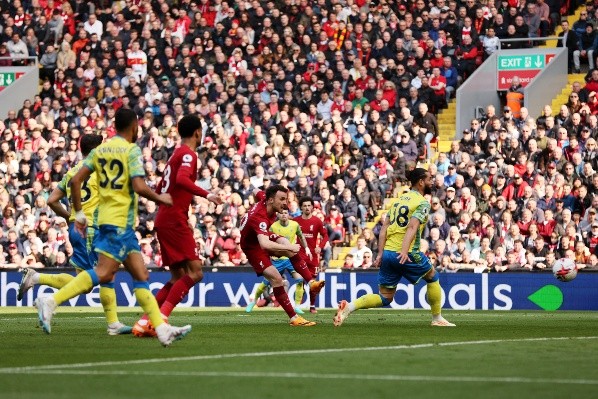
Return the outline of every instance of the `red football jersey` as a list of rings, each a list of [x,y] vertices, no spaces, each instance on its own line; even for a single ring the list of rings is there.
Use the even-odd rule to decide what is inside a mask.
[[[323,248],[328,241],[328,236],[327,231],[322,222],[318,217],[312,215],[309,219],[304,219],[301,215],[293,219],[295,221],[299,224],[302,232],[311,251],[313,252],[317,245],[318,233],[321,235],[320,247]]]
[[[270,217],[268,216],[266,203],[262,191],[256,197],[260,200],[244,215],[240,225],[241,231],[241,247],[246,253],[246,250],[255,250],[261,248],[258,239],[258,235],[270,235],[269,227],[275,222],[277,218],[275,213]]]
[[[187,225],[189,207],[195,195],[206,197],[210,193],[194,184],[197,178],[197,155],[192,149],[185,145],[178,147],[169,160],[165,169],[161,180],[156,189],[157,193],[168,193],[172,196],[173,202],[173,206],[160,206],[156,218],[156,227],[162,227],[175,226],[183,224]]]

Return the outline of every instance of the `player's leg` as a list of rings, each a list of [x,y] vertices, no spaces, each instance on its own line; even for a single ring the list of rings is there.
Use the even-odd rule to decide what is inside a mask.
[[[297,315],[292,304],[291,303],[285,290],[282,277],[278,270],[273,266],[267,266],[262,272],[263,276],[269,281],[273,288],[274,296],[290,318],[290,324],[293,326],[312,326],[316,324],[314,322],[310,322]]]
[[[317,296],[321,290],[325,285],[325,281],[319,281],[315,279],[314,274],[310,270],[308,265],[302,253],[299,253],[289,259],[294,269],[308,284],[309,288],[310,304],[315,304],[315,300]],[[284,244],[289,242],[285,238],[281,237],[275,242]],[[315,311],[315,305],[314,308]]]
[[[438,275],[432,266],[423,278],[427,283],[427,299],[431,308],[432,318],[431,326],[447,327],[455,327],[456,325],[446,320],[441,314],[442,298],[442,290],[439,281]]]
[[[252,312],[253,309],[256,305],[259,299],[268,288],[270,286],[270,282],[265,278],[264,278],[257,287],[255,292],[253,301],[249,302],[245,310],[248,313]]]
[[[53,295],[46,297],[38,297],[35,303],[38,311],[39,320],[43,331],[49,334],[51,331],[51,321],[56,307],[65,301],[84,293],[88,292],[96,285],[102,282],[107,282],[111,281],[117,269],[120,262],[101,254],[97,265],[95,269],[86,270],[80,273],[66,285]]]
[[[135,243],[128,248],[133,248],[129,253],[123,264],[134,280],[134,290],[137,301],[148,316],[153,325],[160,343],[165,346],[170,345],[174,341],[182,338],[192,330],[190,325],[182,327],[174,327],[163,321],[156,299],[151,293],[148,280],[149,274],[141,256],[134,244],[136,244],[136,238]]]
[[[79,240],[77,247],[73,246],[74,252],[72,263],[79,265],[76,270],[77,274],[93,268],[98,264],[98,254],[94,251],[97,229],[93,227],[89,227],[85,238],[81,237],[77,231],[73,228],[69,233],[69,238]],[[108,326],[106,331],[110,335],[122,335],[131,333],[132,328],[123,324],[119,320],[117,312],[117,304],[116,295],[114,287],[114,274],[110,282],[100,282],[100,301],[102,305]],[[86,246],[81,248],[82,244]],[[79,255],[75,256],[78,251]]]
[[[393,300],[397,285],[403,275],[399,269],[400,265],[396,256],[396,252],[392,251],[384,251],[382,261],[378,275],[379,287],[379,294],[366,294],[351,302],[344,300],[339,303],[339,307],[333,321],[335,326],[341,326],[348,316],[354,311],[359,309],[374,308],[389,305]]]
[[[23,273],[17,296],[17,300],[21,301],[25,293],[35,285],[45,285],[59,289],[64,286],[74,278],[72,275],[64,273],[57,274],[39,273],[35,270],[31,268],[25,268],[21,270]]]
[[[168,318],[174,309],[188,293],[192,287],[203,279],[203,273],[202,269],[203,263],[200,259],[183,262],[182,266],[174,265],[173,268],[182,268],[183,274],[173,285],[169,292],[168,296],[160,307],[161,314],[167,318]]]
[[[39,273],[33,269],[25,268],[19,289],[17,299],[21,300],[23,295],[34,285],[40,284],[59,289],[63,287],[75,277],[65,273],[57,274]],[[69,226],[69,240],[73,249],[73,254],[69,260],[69,264],[76,269],[88,269],[89,263],[87,245],[87,241],[75,228],[73,222]]]
[[[303,310],[301,310],[300,306],[303,298],[304,292],[304,279],[294,270],[290,273],[294,280],[293,283],[295,286],[295,310],[297,314],[304,314]]]

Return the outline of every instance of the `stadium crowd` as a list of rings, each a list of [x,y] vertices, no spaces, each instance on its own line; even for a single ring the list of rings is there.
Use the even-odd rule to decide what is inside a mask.
[[[80,160],[79,137],[86,134],[114,135],[113,116],[120,107],[129,107],[138,114],[141,132],[139,142],[149,185],[154,188],[164,172],[166,161],[180,142],[175,125],[182,114],[197,113],[204,122],[204,145],[199,150],[200,166],[197,184],[222,196],[225,204],[215,206],[197,197],[190,219],[200,252],[211,266],[235,266],[247,263],[240,246],[240,220],[254,202],[253,191],[277,182],[291,188],[290,215],[299,216],[298,197],[313,196],[317,213],[325,221],[332,244],[349,243],[358,233],[357,247],[344,263],[347,268],[369,268],[376,252],[381,221],[372,229],[365,227],[382,207],[384,199],[405,184],[405,170],[425,163],[435,180],[429,223],[423,233],[430,257],[444,271],[474,266],[497,270],[546,267],[552,257],[575,256],[579,263],[596,265],[598,182],[596,148],[598,101],[598,71],[593,71],[587,83],[576,83],[570,101],[554,114],[548,106],[536,121],[522,108],[515,118],[510,109],[496,111],[490,106],[483,120],[474,120],[462,140],[453,142],[449,153],[433,154],[431,144],[439,134],[436,116],[484,58],[499,48],[499,38],[522,38],[548,35],[571,4],[558,1],[435,0],[431,1],[298,0],[229,2],[220,0],[142,1],[1,0],[0,58],[0,66],[26,64],[25,56],[39,57],[41,84],[39,95],[8,114],[0,124],[0,211],[0,265],[66,267],[72,250],[68,242],[67,221],[54,215],[45,202],[67,170]],[[154,228],[156,204],[141,199],[138,233],[145,262],[152,266],[162,266]],[[328,249],[322,263],[326,267],[332,255]],[[594,22],[596,13],[586,12],[585,18]],[[525,41],[509,46],[530,46]]]

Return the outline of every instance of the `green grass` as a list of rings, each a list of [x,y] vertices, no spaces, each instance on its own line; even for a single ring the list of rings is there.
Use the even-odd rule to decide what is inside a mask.
[[[193,324],[192,334],[168,348],[162,348],[155,339],[140,339],[129,336],[112,337],[107,335],[101,313],[60,308],[55,318],[51,335],[44,335],[37,326],[36,315],[32,309],[0,309],[0,397],[5,398],[200,398],[531,398],[597,397],[598,385],[598,314],[585,312],[445,312],[446,317],[457,324],[458,328],[433,328],[429,326],[429,313],[422,311],[396,311],[388,309],[355,312],[340,329],[332,326],[332,310],[320,311],[313,319],[321,324],[311,328],[290,328],[281,309],[258,309],[249,315],[237,310],[215,310],[176,311],[170,320],[174,325]],[[139,314],[121,312],[121,320],[132,324]]]

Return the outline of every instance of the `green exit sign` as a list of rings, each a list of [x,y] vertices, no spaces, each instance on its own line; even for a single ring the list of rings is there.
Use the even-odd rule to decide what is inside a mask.
[[[8,86],[14,82],[15,80],[15,73],[11,72],[6,72],[8,73],[0,73],[0,87],[4,87]]]
[[[498,55],[498,70],[518,70],[541,69],[545,68],[546,62],[546,55],[542,54],[536,55]]]

